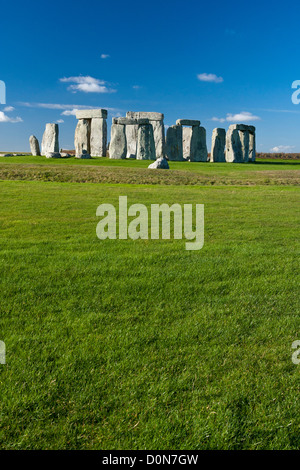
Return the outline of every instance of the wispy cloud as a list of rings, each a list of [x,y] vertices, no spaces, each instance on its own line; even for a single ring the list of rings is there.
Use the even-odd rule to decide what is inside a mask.
[[[291,152],[295,147],[294,146],[290,146],[278,145],[280,146],[276,146],[270,149],[270,152],[275,153],[279,153],[283,152],[283,153],[287,152]]]
[[[74,92],[72,93],[77,93],[78,91],[86,93],[111,93],[116,92],[116,90],[109,88],[107,82],[90,76],[75,76],[73,77],[65,77],[60,79],[61,82],[66,83],[72,83],[68,88],[68,90]]]
[[[258,116],[252,114],[252,113],[244,111],[240,111],[242,112],[235,114],[227,113],[226,118],[222,118],[214,117],[210,120],[214,121],[223,122],[227,122],[238,123],[238,122],[242,123],[247,122],[260,120],[261,118]]]
[[[0,122],[5,122],[16,123],[23,122],[23,119],[20,117],[15,117],[15,118],[7,116],[3,111],[0,111]]]
[[[3,111],[6,112],[11,112],[15,110],[16,109],[12,106],[9,106],[5,107]]]
[[[64,123],[64,120],[63,119],[59,119],[55,122],[58,123]]]
[[[108,54],[101,54],[101,59],[106,59],[110,57],[110,55]]]
[[[138,90],[142,88],[140,85],[133,85],[132,88],[136,90]]]
[[[219,78],[217,75],[210,73],[200,73],[202,74],[198,74],[197,77],[199,81],[215,83],[221,83],[224,81],[223,77],[219,76]]]

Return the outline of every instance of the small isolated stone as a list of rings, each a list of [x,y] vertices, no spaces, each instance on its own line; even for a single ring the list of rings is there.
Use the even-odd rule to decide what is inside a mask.
[[[160,157],[153,163],[148,166],[148,168],[155,169],[169,169],[169,165],[168,162],[165,157]]]
[[[34,156],[40,156],[40,148],[38,139],[33,135],[31,135],[29,139],[31,154]]]
[[[45,154],[46,158],[61,158],[61,154],[58,152],[48,152]]]

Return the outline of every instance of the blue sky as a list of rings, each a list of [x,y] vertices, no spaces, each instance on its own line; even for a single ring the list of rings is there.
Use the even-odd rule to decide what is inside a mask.
[[[226,127],[235,122],[244,122],[257,126],[257,151],[269,151],[274,148],[291,152],[300,152],[300,105],[292,104],[292,82],[300,78],[299,64],[300,34],[299,26],[300,2],[288,1],[280,4],[268,1],[210,1],[188,0],[114,1],[90,0],[86,2],[74,0],[28,1],[1,2],[1,22],[0,79],[6,83],[6,104],[0,104],[0,151],[29,151],[29,137],[32,133],[41,139],[46,122],[60,122],[60,146],[69,149],[74,148],[73,140],[76,120],[73,114],[76,107],[101,107],[109,110],[109,127],[113,116],[125,115],[126,111],[155,111],[165,113],[165,125],[173,125],[178,118],[199,119],[206,130],[209,150],[213,127]]]

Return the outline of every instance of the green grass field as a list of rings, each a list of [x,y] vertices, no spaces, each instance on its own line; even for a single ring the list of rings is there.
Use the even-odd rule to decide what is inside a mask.
[[[292,363],[292,342],[299,339],[299,224],[299,163],[260,163],[249,165],[171,163],[172,171],[159,173],[146,169],[148,162],[112,162],[105,159],[86,161],[50,161],[36,157],[1,158],[0,167],[0,244],[1,268],[0,339],[6,343],[6,365],[0,365],[0,449],[300,449],[299,388],[300,367]],[[105,202],[118,206],[119,195],[128,195],[128,203],[194,203],[205,203],[205,244],[201,251],[185,251],[185,240],[99,240],[96,236],[96,207]],[[114,184],[112,175],[115,170],[122,184]],[[106,183],[101,178],[101,170],[106,171]]]

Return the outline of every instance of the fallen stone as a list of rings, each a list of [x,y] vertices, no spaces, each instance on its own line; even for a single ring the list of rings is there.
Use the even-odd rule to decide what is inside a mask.
[[[169,165],[168,162],[165,157],[160,157],[153,163],[148,166],[148,168],[155,169],[169,169]]]
[[[58,152],[46,152],[45,157],[48,158],[61,158],[61,154]]]
[[[37,138],[33,135],[31,135],[29,139],[31,154],[34,156],[39,156],[41,155],[40,150],[39,142]]]
[[[76,154],[75,158],[82,159],[91,159],[91,155],[89,154],[88,154],[86,150],[83,150],[81,154]]]

